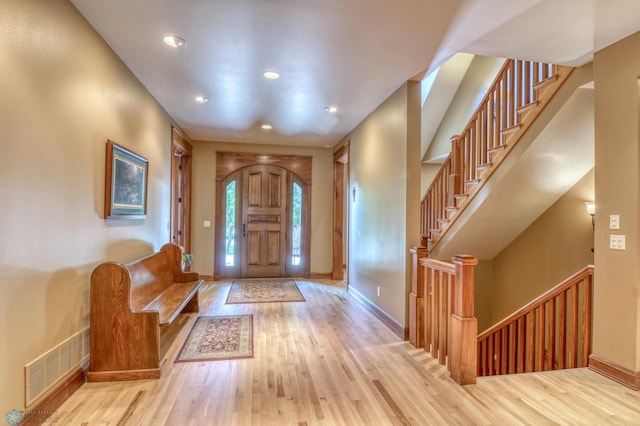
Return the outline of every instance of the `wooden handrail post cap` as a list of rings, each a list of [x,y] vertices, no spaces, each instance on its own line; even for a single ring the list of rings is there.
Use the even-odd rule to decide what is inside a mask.
[[[428,248],[421,246],[414,246],[410,248],[409,251],[412,254],[418,254],[418,257],[426,257],[428,254]]]
[[[475,265],[479,262],[478,261],[474,256],[468,255],[455,255],[452,259],[453,264],[466,265]]]

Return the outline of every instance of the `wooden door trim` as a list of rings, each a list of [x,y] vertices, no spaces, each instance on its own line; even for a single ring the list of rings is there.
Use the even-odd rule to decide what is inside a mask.
[[[172,126],[172,143],[183,152],[188,155],[192,155],[193,147],[188,140],[186,136],[178,129]]]
[[[177,189],[179,185],[178,178],[182,176],[183,195],[182,200],[182,227],[181,232],[183,237],[183,241],[182,245],[186,253],[191,253],[191,186],[192,172],[191,168],[193,147],[179,129],[171,126],[171,183],[170,206],[170,223],[171,241],[174,241],[178,231],[178,225],[180,222],[178,216],[180,212]],[[179,161],[174,153],[179,153],[184,161],[182,173],[178,173]]]
[[[271,165],[278,166],[293,172],[301,178],[305,184],[311,185],[312,181],[312,156],[278,155],[235,152],[217,152],[216,157],[216,180],[221,181],[227,176],[235,171],[251,165]]]
[[[341,280],[345,279],[344,275],[343,260],[344,243],[343,242],[343,232],[345,219],[344,214],[345,198],[344,189],[346,177],[344,171],[349,158],[349,144],[347,143],[334,153],[334,209],[333,213],[334,219],[333,240],[332,279],[337,280]]]

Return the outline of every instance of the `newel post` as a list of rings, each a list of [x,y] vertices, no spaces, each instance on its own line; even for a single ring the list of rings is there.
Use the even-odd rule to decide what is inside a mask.
[[[423,279],[423,269],[419,264],[419,259],[426,257],[428,253],[428,249],[424,247],[413,247],[409,250],[412,256],[411,271],[411,292],[409,296],[409,342],[418,349],[424,347],[424,286],[422,285]]]
[[[448,177],[447,196],[447,207],[456,208],[456,200],[455,196],[463,193],[463,179],[462,175],[463,171],[463,164],[462,141],[459,134],[451,137],[452,148],[451,151],[451,173]]]
[[[457,255],[451,259],[455,266],[455,279],[453,309],[450,322],[451,331],[450,342],[450,352],[449,357],[451,377],[460,385],[475,384],[477,372],[477,320],[474,315],[474,266],[479,262],[473,256],[463,255]]]

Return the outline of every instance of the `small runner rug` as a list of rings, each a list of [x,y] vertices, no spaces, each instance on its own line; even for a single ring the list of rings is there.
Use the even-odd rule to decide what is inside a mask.
[[[175,362],[189,362],[223,360],[253,357],[253,315],[231,315],[229,316],[208,316],[198,317],[192,329]]]
[[[235,280],[232,284],[226,303],[229,304],[252,303],[279,302],[287,302],[306,301],[298,288],[294,280],[290,279],[268,278],[264,279],[251,279]]]

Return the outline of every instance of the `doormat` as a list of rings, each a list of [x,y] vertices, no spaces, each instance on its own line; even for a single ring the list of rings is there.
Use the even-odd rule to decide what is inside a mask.
[[[253,315],[230,315],[228,316],[206,316],[198,317],[192,329],[175,362],[192,362],[237,359],[253,357]]]
[[[249,279],[235,280],[232,284],[226,303],[229,304],[254,303],[279,302],[287,302],[306,301],[293,279],[265,278],[263,279]]]

